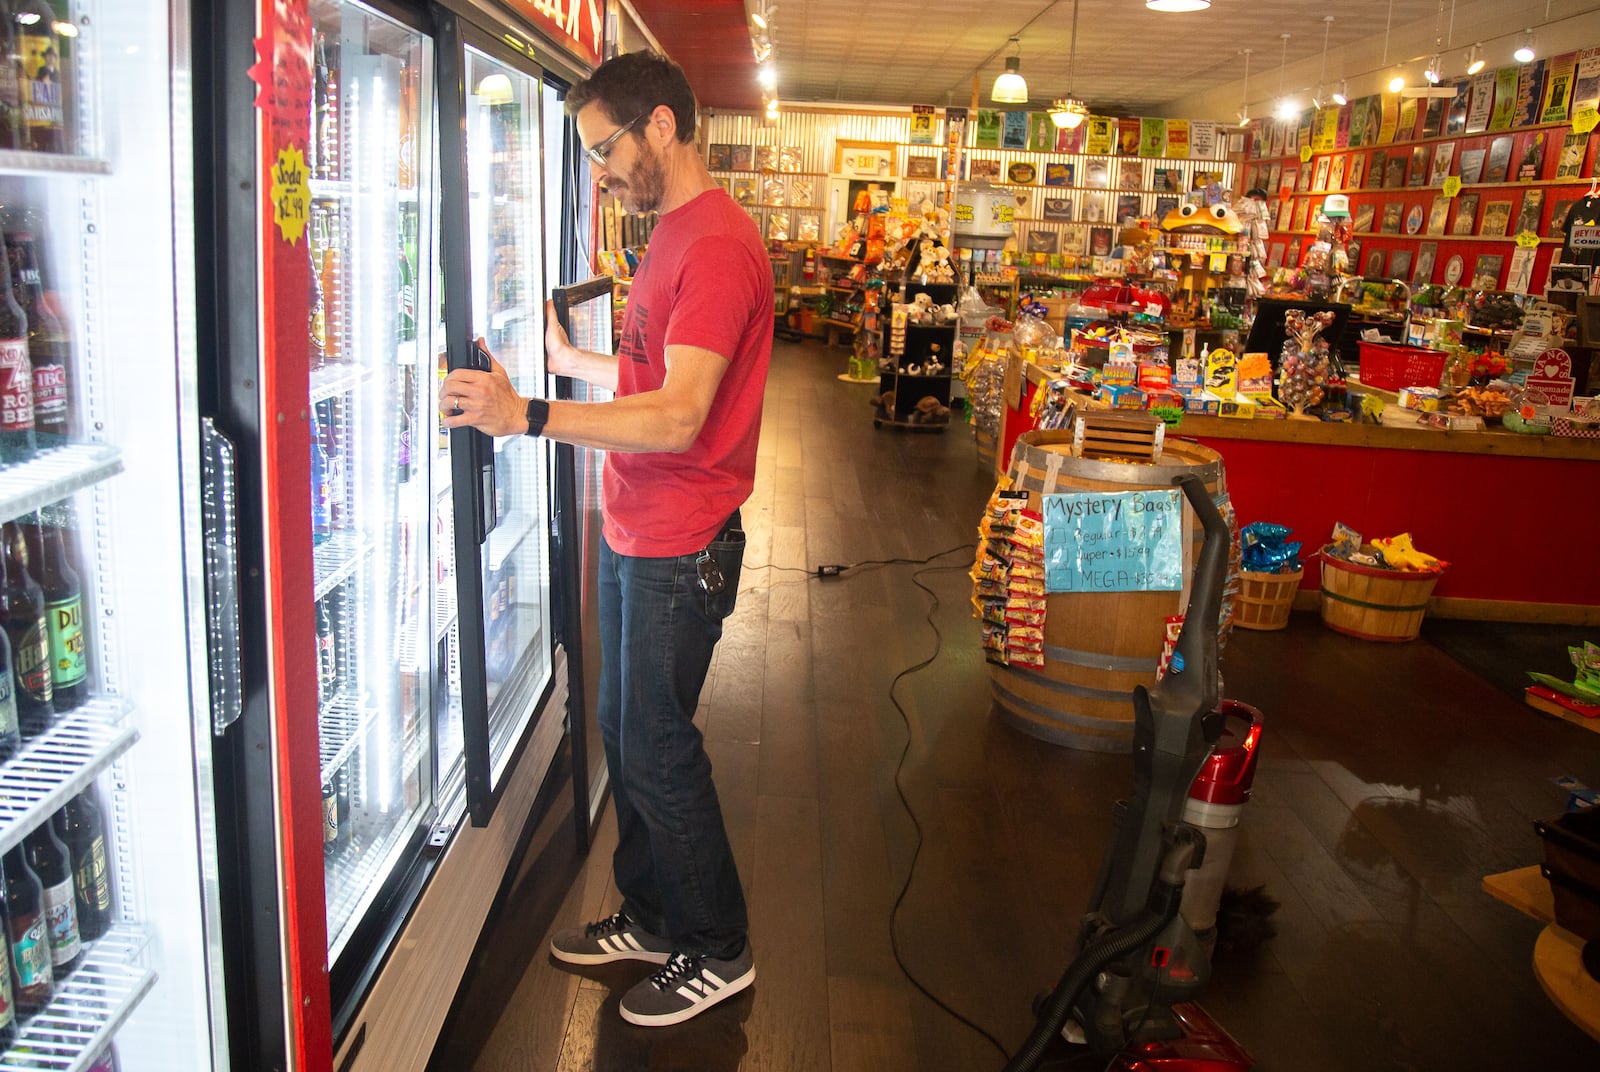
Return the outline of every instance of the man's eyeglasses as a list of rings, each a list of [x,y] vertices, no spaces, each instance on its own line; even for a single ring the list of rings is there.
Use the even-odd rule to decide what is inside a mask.
[[[611,135],[595,146],[583,149],[584,156],[595,165],[601,167],[605,166],[609,155],[622,136],[634,128],[638,123],[646,118],[650,112],[642,113],[633,120],[618,129]]]

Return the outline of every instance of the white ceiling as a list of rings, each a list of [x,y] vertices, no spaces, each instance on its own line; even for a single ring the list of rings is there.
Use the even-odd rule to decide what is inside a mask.
[[[1098,114],[1180,114],[1227,119],[1245,98],[1241,49],[1252,48],[1248,93],[1252,116],[1263,112],[1281,90],[1308,95],[1319,81],[1372,82],[1358,91],[1373,92],[1387,64],[1410,61],[1418,69],[1440,40],[1448,72],[1459,74],[1468,45],[1484,40],[1491,67],[1509,63],[1513,35],[1525,25],[1540,27],[1540,55],[1600,42],[1567,39],[1575,17],[1600,9],[1600,0],[1396,0],[1218,0],[1206,11],[1183,14],[1151,12],[1138,0],[1081,0],[1072,90]],[[771,0],[781,99],[851,103],[969,105],[977,74],[981,106],[990,107],[988,93],[1016,34],[1020,41],[1021,67],[1035,108],[1067,94],[1073,0]],[[1327,70],[1323,73],[1324,29],[1328,37]]]

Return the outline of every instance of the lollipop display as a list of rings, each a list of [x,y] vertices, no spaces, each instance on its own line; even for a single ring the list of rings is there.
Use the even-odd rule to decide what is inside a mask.
[[[1328,341],[1318,336],[1334,321],[1333,311],[1310,313],[1300,310],[1290,310],[1285,315],[1285,340],[1281,353],[1279,399],[1293,410],[1296,416],[1306,417],[1306,411],[1321,404],[1326,397],[1330,366]]]

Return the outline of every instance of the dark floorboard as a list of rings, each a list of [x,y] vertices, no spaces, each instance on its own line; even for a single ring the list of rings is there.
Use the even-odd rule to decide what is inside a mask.
[[[865,387],[839,383],[843,351],[780,342],[774,356],[754,493],[743,514],[750,541],[739,601],[703,691],[700,715],[750,906],[759,977],[751,992],[679,1028],[648,1031],[621,1022],[616,999],[647,967],[627,966],[577,975],[558,969],[544,948],[550,931],[615,909],[608,859],[615,835],[608,810],[587,858],[575,855],[569,809],[544,816],[511,897],[496,916],[431,1064],[434,1072],[756,1069],[784,1072],[963,1072],[1002,1066],[997,1049],[914,989],[895,962],[888,920],[923,839],[894,933],[907,965],[926,988],[1014,1049],[1029,1029],[1031,999],[1063,969],[1108,836],[1111,803],[1129,789],[1128,757],[1072,752],[1022,736],[991,715],[961,552],[924,569],[902,564],[862,567],[825,582],[805,575],[818,564],[923,557],[970,541],[990,486],[963,425],[936,436],[873,430]],[[1480,892],[1480,877],[1539,859],[1530,821],[1561,810],[1560,773],[1600,786],[1600,737],[1529,710],[1517,700],[1524,668],[1562,669],[1572,630],[1439,622],[1409,645],[1369,644],[1326,631],[1312,614],[1297,614],[1283,633],[1236,633],[1224,660],[1226,694],[1261,708],[1268,722],[1254,799],[1245,812],[1232,873],[1234,885],[1261,885],[1278,901],[1277,936],[1250,953],[1221,953],[1203,1003],[1271,1072],[1598,1067],[1600,1048],[1555,1012],[1529,969],[1537,925]],[[938,653],[929,669],[905,677],[889,692],[898,672]]]

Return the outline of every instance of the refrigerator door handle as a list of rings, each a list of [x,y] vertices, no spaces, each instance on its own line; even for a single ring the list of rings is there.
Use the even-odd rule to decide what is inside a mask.
[[[494,439],[489,435],[474,430],[470,432],[471,458],[478,474],[477,499],[475,503],[476,531],[478,543],[483,544],[498,524],[496,501]],[[492,367],[490,355],[476,340],[471,347],[471,367],[488,373]]]
[[[239,656],[241,639],[240,632],[235,445],[217,428],[213,417],[204,417],[201,422],[202,485],[201,489],[205,591],[207,610],[210,695],[213,734],[220,737],[242,715],[242,674]]]

